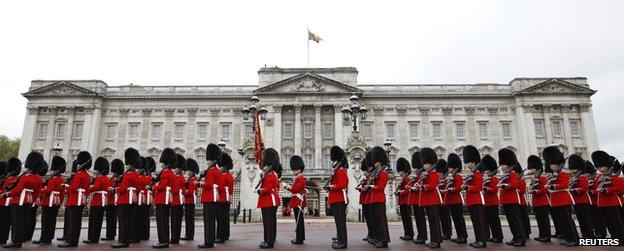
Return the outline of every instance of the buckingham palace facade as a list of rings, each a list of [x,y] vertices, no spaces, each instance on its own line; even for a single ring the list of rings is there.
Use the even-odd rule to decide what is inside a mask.
[[[355,179],[361,177],[358,167],[364,151],[372,146],[390,142],[389,153],[392,161],[399,157],[408,157],[422,147],[432,147],[442,158],[451,153],[460,153],[464,145],[471,144],[479,148],[482,154],[495,154],[498,149],[506,147],[516,152],[524,163],[528,154],[538,154],[545,146],[558,145],[566,154],[577,153],[584,157],[598,148],[597,138],[590,98],[595,92],[584,77],[516,78],[507,83],[382,85],[357,83],[358,70],[351,67],[323,68],[289,68],[265,67],[258,71],[258,84],[230,85],[155,86],[135,85],[111,86],[100,80],[34,80],[23,96],[29,99],[19,154],[22,159],[31,151],[40,151],[49,159],[56,154],[71,160],[81,149],[110,159],[121,158],[126,147],[135,147],[145,156],[158,156],[164,147],[170,147],[187,157],[194,158],[203,165],[206,145],[210,142],[224,142],[236,162],[235,171],[239,173],[241,190],[247,190],[258,178],[253,159],[253,139],[252,120],[244,117],[240,110],[250,104],[250,97],[257,96],[268,111],[261,125],[265,146],[277,149],[287,170],[289,156],[300,155],[306,163],[306,175],[319,182],[325,182],[330,175],[329,148],[335,144],[345,148],[351,161],[349,197],[356,198]],[[352,122],[344,117],[342,111],[352,95],[359,97],[358,105],[368,107],[367,117],[358,119],[358,134],[352,134]],[[255,206],[255,201],[244,192],[240,196],[243,208]],[[355,209],[358,205],[351,203],[350,208]],[[325,202],[318,201],[319,208]]]

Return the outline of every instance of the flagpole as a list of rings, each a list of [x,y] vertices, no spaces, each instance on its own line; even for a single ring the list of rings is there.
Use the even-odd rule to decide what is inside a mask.
[[[307,33],[308,32],[306,35],[307,39],[307,69],[311,68],[310,67],[310,59],[309,42],[310,41],[309,34],[309,29],[307,29]]]

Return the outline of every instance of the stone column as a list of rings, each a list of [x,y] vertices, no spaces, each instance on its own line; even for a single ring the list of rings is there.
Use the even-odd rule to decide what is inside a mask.
[[[315,150],[314,154],[315,158],[314,163],[314,167],[312,168],[318,168],[322,167],[322,136],[323,138],[321,131],[322,124],[321,123],[321,105],[319,104],[315,104],[317,105],[314,105],[315,112],[314,129],[314,146]]]
[[[335,105],[334,108],[334,125],[335,129],[334,131],[335,145],[341,146],[342,147],[346,146],[346,142],[344,142],[343,135],[343,122],[342,107],[339,105]]]
[[[71,142],[72,142],[74,136],[73,133],[74,127],[75,113],[76,111],[74,107],[68,107],[67,109],[68,113],[68,117],[66,126],[66,130],[64,139],[62,141],[63,153],[61,154],[67,157],[66,159],[70,159]],[[91,152],[91,154],[96,155],[97,155],[97,153]],[[48,160],[51,161],[51,158]],[[47,160],[47,156],[43,156],[46,157]]]
[[[554,138],[553,140],[554,135],[552,133],[552,127],[550,119],[550,106],[546,107],[545,105],[544,109],[546,109],[542,111],[544,120],[544,126],[543,124],[546,142],[547,145],[554,143]]]
[[[27,107],[27,114],[26,112],[24,123],[20,146],[18,155],[19,159],[25,160],[27,156],[32,150],[32,145],[34,144],[34,140],[38,137],[37,135],[37,127],[38,125],[37,120],[39,111],[37,107]]]
[[[599,147],[598,142],[597,135],[593,113],[592,109],[590,105],[585,105],[580,107],[581,111],[581,126],[582,124],[581,130],[583,131],[584,141],[586,145],[587,149],[587,154],[590,155],[594,151],[598,150]]]
[[[276,150],[281,154],[281,147],[282,137],[281,133],[282,127],[282,106],[280,105],[274,105],[273,108],[274,122],[273,120],[274,134],[274,143],[273,145]]]
[[[564,107],[562,110],[562,118],[563,116],[562,125],[562,129],[563,137],[565,141],[565,144],[568,150],[568,155],[574,153],[575,153],[575,151],[571,134],[571,130],[569,122],[569,107]]]
[[[56,120],[58,116],[59,107],[51,107],[49,108],[50,114],[48,121],[49,129],[49,133],[46,138],[44,147],[43,152],[44,159],[47,159],[46,156],[51,156],[51,149],[54,145],[54,141],[56,140]],[[67,160],[69,156],[65,156]]]
[[[520,150],[519,156],[527,156],[532,153],[531,150],[536,148],[531,148],[531,142],[529,132],[533,126],[530,122],[532,119],[532,115],[529,110],[528,112],[521,105],[515,108],[516,118],[517,122],[513,125],[517,129],[513,131],[519,132],[514,136],[518,137],[517,143],[519,141],[518,150]],[[525,166],[526,158],[519,158],[519,161]],[[529,115],[531,118],[529,121]]]
[[[295,147],[294,152],[295,155],[301,155],[302,134],[301,129],[302,131],[301,124],[301,105],[295,105],[295,119],[294,123],[295,127],[294,142]]]
[[[91,113],[85,116],[85,132],[88,132],[85,138],[83,134],[82,144],[83,144],[82,149],[91,152],[89,153],[94,153],[97,149],[99,138],[99,132],[101,117],[101,108],[100,104],[96,104],[95,106],[91,108]],[[87,111],[87,109],[84,110]]]

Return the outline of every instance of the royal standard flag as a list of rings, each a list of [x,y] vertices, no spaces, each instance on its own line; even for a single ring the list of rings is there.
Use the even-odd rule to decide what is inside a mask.
[[[308,30],[308,39],[313,41],[317,43],[320,43],[318,42],[322,41],[322,38],[321,37],[313,33]]]

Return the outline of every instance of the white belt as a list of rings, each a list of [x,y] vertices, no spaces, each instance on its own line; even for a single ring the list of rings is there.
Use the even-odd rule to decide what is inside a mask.
[[[229,187],[227,186],[225,187],[226,197],[226,201],[229,202],[230,200],[230,196]]]
[[[482,191],[479,192],[479,193],[481,201],[481,204],[484,205],[485,205],[485,201],[484,196]]]
[[[5,201],[5,206],[9,206],[11,199],[11,197],[7,197]]]
[[[143,199],[145,195],[144,196],[144,191],[140,191],[138,197],[138,204],[139,206],[143,204],[142,201],[143,203]]]
[[[168,205],[170,204],[171,198],[171,187],[167,186],[165,190],[165,204]]]
[[[193,202],[194,205],[197,204],[197,200],[196,191],[193,191],[193,200],[194,204]]]
[[[135,192],[136,188],[132,187],[129,187],[127,188],[128,192],[128,204],[133,204],[135,196]]]
[[[19,206],[22,206],[24,203],[25,199],[27,199],[27,196],[31,196],[31,200],[32,199],[32,195],[30,194],[34,191],[31,189],[23,189],[20,195]]]
[[[84,196],[85,189],[80,188],[78,189],[77,190],[78,194],[77,203],[78,206],[82,206],[86,201],[85,194]]]
[[[576,203],[574,199],[574,198],[570,192],[571,191],[567,191],[568,195],[569,195],[571,200],[574,206],[575,204],[576,206]]]
[[[102,200],[102,205],[103,207],[107,205],[107,194],[109,194],[105,191],[97,191],[92,193],[97,194],[99,194],[101,196]]]
[[[184,203],[184,196],[182,190],[180,189],[179,191],[178,189],[179,201],[182,206]]]
[[[146,204],[148,205],[152,204],[152,191],[148,190],[147,191]]]
[[[276,200],[274,196],[275,195],[271,193],[272,205],[275,206],[276,206]]]
[[[58,196],[61,193],[57,191],[51,191],[49,197],[49,203],[48,207],[51,207],[56,204],[57,201],[59,201]]]
[[[344,200],[345,203],[348,204],[348,198],[346,193],[346,189],[342,189],[342,192]]]
[[[440,203],[443,204],[443,199],[441,194],[438,188],[437,187],[435,188],[437,193],[439,196]]]
[[[216,202],[218,201],[218,186],[217,184],[213,184],[212,186],[213,190],[213,201]]]
[[[115,191],[114,198],[114,204],[117,205],[118,201],[118,195]]]

